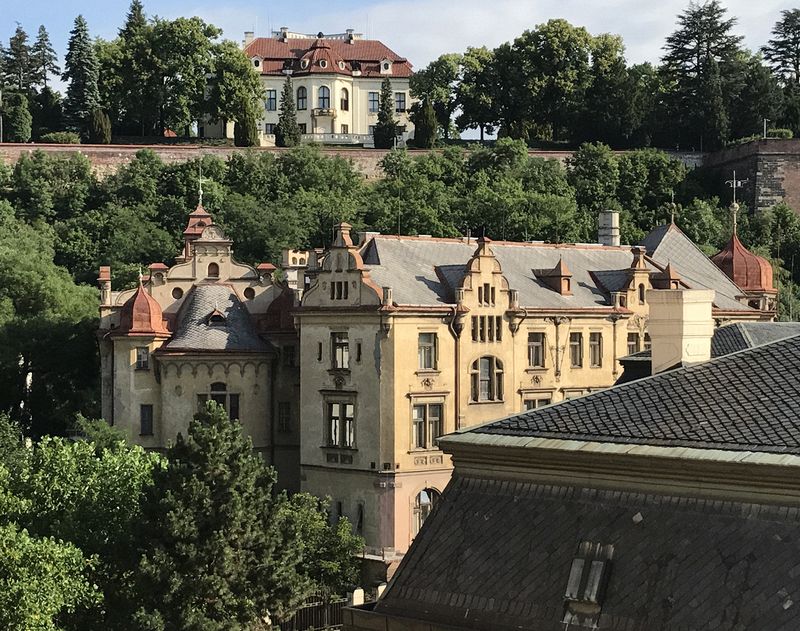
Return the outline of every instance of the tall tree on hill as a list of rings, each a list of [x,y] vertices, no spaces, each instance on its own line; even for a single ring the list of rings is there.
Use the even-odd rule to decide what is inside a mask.
[[[414,144],[415,148],[426,149],[432,148],[436,142],[438,125],[434,110],[429,100],[426,97],[422,102],[420,107],[415,110],[412,114],[414,126]]]
[[[99,105],[100,98],[98,84],[99,68],[93,44],[90,39],[88,27],[83,15],[78,15],[75,20],[73,30],[71,31],[65,61],[65,69],[61,79],[69,82],[64,110],[67,121],[71,128],[82,133],[86,133],[91,112]]]
[[[287,74],[282,91],[280,105],[279,121],[275,131],[276,139],[276,145],[282,147],[292,147],[300,144],[301,138],[300,129],[297,120],[294,93],[291,77]]]
[[[379,100],[379,107],[377,123],[374,130],[374,142],[375,148],[384,149],[388,149],[393,147],[397,132],[397,122],[394,116],[394,103],[391,82],[387,76],[382,81]]]
[[[31,60],[31,68],[33,83],[43,88],[47,88],[48,75],[58,75],[60,72],[60,68],[57,62],[57,56],[50,41],[48,33],[44,25],[40,25],[38,31],[36,40],[31,48],[30,56]]]
[[[602,34],[592,39],[591,48],[590,82],[586,90],[581,135],[585,140],[605,142],[613,146],[620,146],[624,141],[627,132],[626,125],[631,103],[627,95],[628,79],[627,65],[624,55],[624,45],[620,36],[606,34]]]
[[[782,10],[781,18],[774,26],[772,30],[773,37],[762,48],[764,58],[770,65],[773,71],[785,83],[800,84],[800,9]]]
[[[421,100],[427,98],[431,103],[433,107],[444,138],[449,140],[453,114],[457,107],[456,90],[459,80],[461,55],[452,53],[442,55],[423,69],[414,73],[410,79],[410,89],[412,96]]]
[[[701,150],[716,150],[722,148],[729,136],[729,120],[725,105],[719,66],[713,57],[709,57],[702,71],[698,83],[697,101],[699,108],[698,115],[703,124],[701,139]]]
[[[18,91],[26,94],[30,92],[33,84],[31,54],[31,49],[28,43],[28,35],[18,22],[15,33],[9,40],[9,46],[4,52],[6,81]]]
[[[493,52],[484,47],[476,48],[470,46],[461,58],[461,79],[456,88],[456,102],[462,113],[456,118],[456,123],[460,130],[479,128],[480,132],[480,139],[483,143],[485,131],[491,133],[497,121],[497,116],[492,97],[493,93],[492,86],[496,79],[491,72],[494,57]]]
[[[736,94],[732,104],[730,123],[732,138],[739,138],[761,133],[764,119],[769,119],[775,126],[781,116],[783,107],[783,94],[777,78],[763,62],[759,56],[753,55],[746,62],[746,70],[742,87]]]
[[[152,132],[157,118],[155,111],[155,96],[158,86],[154,85],[155,63],[152,53],[152,26],[148,24],[142,2],[138,0],[132,0],[127,16],[118,36],[121,64],[117,71],[119,79],[119,98],[121,114],[129,133],[135,131],[143,136]]]
[[[717,90],[717,86],[705,83],[718,81],[723,107],[727,113],[732,97],[730,86],[741,83],[742,64],[737,63],[742,37],[731,33],[737,18],[726,18],[727,11],[718,0],[700,3],[690,2],[689,6],[678,18],[678,27],[666,40],[664,47],[663,67],[671,85],[670,104],[675,134],[678,139],[687,144],[707,144],[705,130],[710,126],[715,127],[712,137],[723,131],[725,127],[720,125],[720,119],[714,109],[705,99]]]

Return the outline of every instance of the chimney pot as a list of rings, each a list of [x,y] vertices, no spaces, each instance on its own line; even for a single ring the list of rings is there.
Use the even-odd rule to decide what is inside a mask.
[[[613,246],[615,247],[620,245],[620,235],[619,212],[614,210],[604,210],[599,213],[598,220],[598,243],[607,246]]]

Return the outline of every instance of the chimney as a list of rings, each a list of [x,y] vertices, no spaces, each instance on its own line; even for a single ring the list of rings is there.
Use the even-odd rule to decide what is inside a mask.
[[[348,44],[354,44],[354,29],[346,29],[346,38],[345,38]]]
[[[288,27],[283,26],[281,27],[280,28],[280,32],[279,39],[285,43],[288,39]]]
[[[111,266],[100,266],[99,273],[97,281],[101,291],[101,305],[106,306],[111,304]]]
[[[711,355],[711,341],[714,329],[714,321],[712,315],[712,304],[716,293],[712,290],[680,289],[647,290],[647,301],[649,307],[648,331],[651,338],[652,366],[652,375],[676,367],[687,366],[708,361]]]
[[[244,34],[244,47],[246,47],[253,42],[255,38],[254,33],[254,31],[245,31]]]
[[[605,246],[620,246],[619,212],[614,210],[604,210],[599,213],[598,220],[598,243]]]

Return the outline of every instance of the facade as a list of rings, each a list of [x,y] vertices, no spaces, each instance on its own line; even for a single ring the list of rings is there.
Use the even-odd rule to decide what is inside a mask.
[[[440,445],[455,463],[454,475],[441,500],[405,556],[386,592],[376,604],[345,611],[345,631],[374,629],[435,631],[536,629],[543,631],[590,628],[611,631],[746,629],[795,629],[800,627],[796,560],[800,551],[800,416],[800,337],[795,336],[709,360],[712,323],[708,291],[665,290],[650,316],[673,325],[669,330],[683,340],[701,362],[583,397],[502,419],[443,438]],[[653,353],[680,358],[683,351],[653,328]],[[700,323],[706,313],[705,335]]]
[[[602,216],[601,244],[494,243],[487,239],[445,239],[364,234],[356,246],[349,226],[341,224],[332,247],[322,256],[320,266],[306,270],[308,287],[295,314],[300,337],[301,400],[301,474],[303,490],[332,498],[336,512],[348,517],[365,537],[370,555],[390,561],[403,555],[450,479],[453,464],[439,446],[439,436],[612,386],[621,374],[620,359],[647,347],[650,303],[662,292],[678,288],[705,289],[713,295],[713,326],[731,322],[773,320],[772,304],[753,306],[744,292],[690,242],[674,224],[658,227],[641,246],[619,246],[615,213]]]
[[[298,427],[299,371],[296,352],[297,340],[290,314],[295,294],[291,289],[272,280],[273,265],[267,263],[255,268],[235,262],[231,243],[201,205],[188,217],[184,250],[171,268],[161,263],[151,264],[149,278],[134,289],[112,292],[110,267],[101,267],[99,279],[101,297],[99,337],[102,375],[102,417],[122,431],[131,442],[152,449],[164,449],[181,432],[185,433],[195,412],[209,398],[225,406],[229,415],[242,421],[256,451],[277,468],[281,487],[296,490],[299,486],[299,431]]]
[[[400,133],[398,144],[402,145],[414,134],[409,115],[412,102],[408,84],[413,68],[407,59],[396,54],[380,41],[363,39],[362,35],[349,30],[344,33],[310,35],[290,32],[285,26],[268,38],[254,38],[252,32],[245,33],[244,52],[260,75],[266,94],[259,127],[263,145],[271,146],[275,144],[274,129],[278,122],[281,95],[287,75],[292,78],[298,121],[304,140],[328,144],[373,146],[372,130],[376,124],[381,83],[385,77],[391,80],[394,95],[395,115],[399,123]],[[204,134],[219,137],[226,124],[206,125]],[[226,130],[229,137],[233,130]]]

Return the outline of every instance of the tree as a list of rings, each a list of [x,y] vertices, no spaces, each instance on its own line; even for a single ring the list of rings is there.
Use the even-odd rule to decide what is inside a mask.
[[[158,89],[156,73],[157,64],[152,51],[152,35],[153,27],[147,23],[141,0],[132,0],[125,22],[119,33],[119,49],[122,61],[117,73],[119,84],[119,99],[121,115],[121,124],[126,131],[138,133],[143,136],[152,132],[157,120],[157,109],[156,96]]]
[[[723,119],[727,117],[731,98],[735,91],[732,86],[741,84],[741,66],[738,62],[739,49],[742,37],[731,32],[736,23],[736,18],[726,18],[726,10],[718,0],[700,3],[691,2],[685,12],[678,16],[678,29],[666,38],[663,66],[671,86],[670,103],[677,138],[685,143],[701,142],[705,141],[715,145],[726,140],[727,124]],[[706,100],[710,97],[715,101],[711,106]],[[711,127],[710,135],[705,132]],[[717,94],[721,102],[717,103]]]
[[[296,110],[294,98],[294,92],[291,77],[287,75],[282,91],[280,105],[279,121],[275,132],[276,140],[276,145],[282,147],[292,147],[300,144],[301,138],[300,129],[297,122]]]
[[[770,65],[774,73],[786,84],[800,84],[800,9],[790,9],[781,11],[781,18],[774,26],[772,30],[773,37],[761,49],[765,59]]]
[[[109,117],[101,108],[97,107],[92,111],[89,129],[89,139],[91,143],[98,144],[111,144],[111,123]]]
[[[40,25],[38,31],[36,40],[31,48],[30,55],[31,64],[32,82],[36,85],[46,89],[49,75],[58,75],[61,69],[57,63],[57,56],[50,41],[48,33],[44,25]]]
[[[83,16],[78,15],[75,20],[73,29],[70,34],[65,62],[65,69],[61,79],[69,82],[64,110],[68,122],[71,128],[84,134],[88,131],[89,119],[91,113],[99,104],[98,76],[99,68],[94,49],[89,36],[88,26]]]
[[[7,83],[23,94],[27,94],[31,91],[34,81],[30,47],[28,43],[28,35],[18,22],[14,35],[10,38],[8,48],[4,50],[4,66]]]
[[[393,148],[396,137],[397,131],[397,122],[394,116],[394,103],[391,82],[387,76],[382,81],[379,100],[379,106],[377,122],[374,131],[374,142],[375,148],[384,149]]]
[[[452,116],[457,106],[455,90],[459,79],[460,63],[461,57],[457,54],[444,54],[432,62],[425,68],[414,73],[410,79],[410,89],[412,96],[421,100],[428,99],[433,107],[444,138],[449,140],[452,122]]]
[[[98,85],[99,101],[96,109],[101,109],[108,115],[112,128],[117,129],[122,129],[124,133],[131,133],[127,123],[123,91],[123,78],[126,72],[125,65],[127,63],[119,39],[110,41],[97,37],[94,42],[94,49],[99,68],[98,77]]]
[[[736,138],[749,136],[762,133],[764,119],[771,121],[773,125],[777,124],[782,113],[783,95],[777,79],[763,63],[759,56],[750,56],[746,63],[745,79],[742,87],[735,96],[732,103],[730,117],[731,137]]]
[[[233,42],[227,40],[213,47],[213,57],[214,68],[213,77],[210,81],[207,108],[209,118],[215,122],[220,120],[238,122],[255,110],[265,94],[259,76],[251,62],[244,54],[239,46]]]
[[[213,402],[191,422],[186,439],[179,434],[175,443],[167,452],[167,469],[156,474],[156,482],[150,493],[142,526],[147,536],[147,549],[139,565],[138,576],[141,586],[141,607],[136,618],[137,628],[174,630],[249,628],[267,616],[279,619],[292,611],[308,592],[311,583],[297,572],[303,559],[297,539],[298,530],[283,518],[282,507],[286,499],[271,492],[276,476],[252,450],[251,441],[243,436],[241,426],[237,421],[229,421],[224,410]]]
[[[608,207],[616,198],[619,181],[619,168],[616,158],[608,146],[601,143],[584,143],[568,160],[568,180],[575,190],[575,195],[579,208],[588,213],[593,214]]]
[[[621,145],[630,131],[627,127],[630,118],[628,113],[631,105],[628,92],[628,73],[624,53],[624,47],[621,37],[607,34],[603,34],[591,39],[591,52],[590,82],[586,90],[581,135],[587,140],[604,142],[616,146]]]
[[[412,114],[414,126],[414,147],[423,149],[432,148],[436,142],[438,125],[433,107],[428,99],[424,98],[420,107],[415,110]]]
[[[251,147],[260,145],[259,140],[255,109],[252,105],[246,105],[243,113],[239,115],[239,119],[234,124],[234,140],[235,146],[242,147]]]
[[[461,111],[455,122],[461,130],[478,128],[480,132],[480,139],[483,143],[485,132],[492,133],[497,117],[496,110],[492,99],[493,91],[492,87],[495,81],[491,71],[494,58],[493,52],[484,47],[477,48],[469,47],[460,60],[461,66],[460,72],[461,78],[456,89],[456,102]]]
[[[24,94],[20,93],[7,93],[3,95],[2,111],[4,122],[4,141],[9,142],[13,142],[24,143],[29,141],[31,137],[31,131],[32,119],[28,105],[28,100]]]

